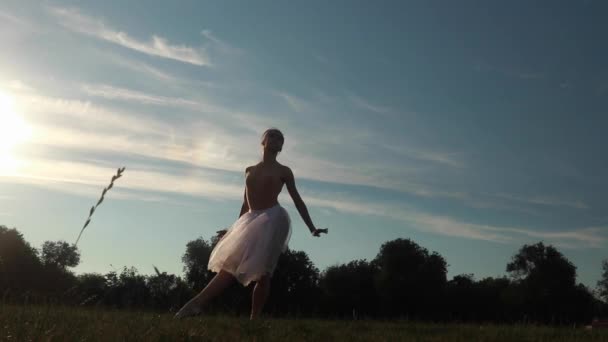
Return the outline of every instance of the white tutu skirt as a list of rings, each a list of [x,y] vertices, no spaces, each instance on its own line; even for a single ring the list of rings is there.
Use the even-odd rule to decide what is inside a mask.
[[[262,210],[251,210],[240,217],[219,241],[211,253],[208,268],[213,272],[226,271],[232,274],[242,285],[247,286],[251,281],[255,281],[264,275],[272,275],[277,264],[280,254],[286,250],[291,234],[291,224],[288,212],[278,204],[268,209]]]

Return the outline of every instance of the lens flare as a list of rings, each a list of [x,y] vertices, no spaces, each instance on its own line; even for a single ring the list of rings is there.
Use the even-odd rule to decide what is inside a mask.
[[[28,141],[32,134],[31,128],[16,110],[13,98],[6,94],[0,92],[0,174],[11,174],[17,171],[22,161],[16,155],[16,148],[20,145]]]

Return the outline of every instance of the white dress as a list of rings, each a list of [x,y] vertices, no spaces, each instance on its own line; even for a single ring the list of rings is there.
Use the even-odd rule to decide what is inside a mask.
[[[226,233],[217,244],[211,253],[208,265],[208,269],[214,272],[224,270],[232,274],[242,285],[247,286],[251,281],[255,281],[265,274],[273,275],[280,254],[286,250],[291,234],[291,223],[288,212],[278,204],[270,208],[262,210],[251,210],[241,216]]]

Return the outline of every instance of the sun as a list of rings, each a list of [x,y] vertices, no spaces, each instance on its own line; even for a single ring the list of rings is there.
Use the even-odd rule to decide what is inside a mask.
[[[15,154],[16,147],[26,142],[31,136],[31,128],[16,110],[13,98],[4,93],[0,92],[0,174],[3,174],[15,172],[21,162]]]

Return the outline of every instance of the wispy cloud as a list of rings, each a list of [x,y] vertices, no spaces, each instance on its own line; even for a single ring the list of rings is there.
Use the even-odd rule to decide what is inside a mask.
[[[196,118],[183,122],[166,121],[139,113],[115,108],[106,108],[88,101],[56,98],[31,94],[22,94],[17,98],[25,111],[39,118],[34,127],[36,132],[33,143],[92,153],[111,152],[117,159],[137,155],[158,160],[183,162],[198,167],[205,167],[242,173],[245,163],[254,162],[256,157],[242,147],[243,141],[259,141],[258,133],[267,126],[259,116],[247,114],[239,121],[255,129],[248,135],[235,140],[229,131],[235,127],[221,127],[215,123]],[[356,167],[338,160],[325,159],[300,151],[290,151],[284,158],[296,170],[298,179],[318,180],[340,184],[366,185],[408,192],[425,197],[436,197],[461,198],[463,195],[400,180],[396,184],[391,178],[360,165]],[[130,101],[149,103],[156,105],[180,105],[189,102],[108,86],[88,86],[88,92],[106,98],[118,98]],[[289,140],[293,143],[300,139],[300,133],[294,131]],[[62,116],[70,119],[58,121]]]
[[[138,74],[136,77],[143,75],[163,82],[155,84],[161,84],[166,93],[167,88],[168,89],[182,93],[189,93],[193,91],[202,88],[218,90],[228,88],[228,85],[218,82],[214,82],[197,78],[193,78],[173,73],[165,68],[161,68],[134,58],[127,57],[123,55],[98,49],[95,49],[95,54],[101,58],[103,62],[107,62],[112,67],[119,67],[121,73],[132,71]],[[122,90],[121,88],[109,85],[99,84],[87,84],[88,87],[94,89],[100,87],[107,87]],[[127,92],[136,92],[141,93],[143,92],[131,89],[123,89]],[[149,97],[156,97],[155,95],[145,94]]]
[[[43,32],[41,28],[29,19],[18,15],[0,10],[0,37],[4,45],[13,39]],[[3,45],[3,48],[10,48],[8,47]]]
[[[6,88],[7,88],[14,91],[21,92],[30,92],[34,91],[34,89],[26,84],[19,80],[11,80],[6,84]]]
[[[199,107],[203,104],[196,101],[182,98],[169,97],[158,95],[153,95],[138,91],[124,88],[115,87],[107,85],[94,85],[88,84],[82,86],[82,90],[89,95],[118,100],[134,101],[145,104],[168,106],[185,106],[190,108]]]
[[[205,174],[202,170],[198,170],[194,173],[188,174],[167,173],[142,169],[130,166],[128,175],[121,179],[121,188],[162,193],[193,195],[214,199],[242,199],[242,186],[231,185],[225,182],[219,182],[212,174]],[[74,193],[74,187],[83,186],[75,193],[80,194],[87,194],[93,190],[87,187],[106,183],[109,176],[114,173],[115,168],[101,166],[89,163],[46,159],[31,159],[26,168],[17,176],[13,176],[15,181],[50,187],[58,191],[65,191]],[[130,198],[140,198],[133,193]],[[151,195],[147,194],[142,197],[149,199]]]
[[[522,70],[518,68],[510,66],[502,66],[490,65],[487,63],[482,62],[475,65],[474,68],[477,72],[496,72],[508,77],[514,78],[518,78],[524,80],[529,80],[540,79],[544,77],[541,73]]]
[[[495,226],[465,222],[448,216],[435,215],[399,203],[376,203],[354,198],[351,196],[317,192],[309,196],[304,188],[303,195],[306,203],[311,207],[334,210],[342,213],[387,218],[403,222],[407,228],[430,234],[511,244],[529,242],[529,238],[539,239],[560,246],[570,248],[599,248],[604,246],[607,240],[602,228],[597,227],[557,232],[538,231],[533,229]],[[213,174],[198,170],[184,174],[183,172],[164,172],[160,170],[153,170],[141,165],[130,166],[129,176],[122,179],[121,186],[123,193],[116,198],[150,201],[161,201],[170,200],[171,195],[175,194],[196,196],[213,200],[230,200],[239,201],[242,195],[243,185],[238,181],[227,182],[218,178],[218,174]],[[14,181],[38,185],[58,191],[69,192],[76,195],[95,196],[99,189],[94,187],[107,181],[108,174],[113,174],[114,168],[97,165],[89,163],[42,159],[34,159],[29,162],[26,168],[17,176],[12,176]],[[289,203],[288,195],[283,192],[281,200]]]
[[[27,93],[23,94],[14,95],[16,101],[28,116],[36,118],[36,122],[32,122],[32,124],[44,124],[41,119],[52,115],[56,118],[61,117],[66,117],[74,120],[73,123],[82,123],[89,127],[94,127],[94,131],[111,131],[122,134],[127,130],[136,134],[140,134],[145,133],[151,135],[165,134],[168,129],[168,125],[161,121],[148,117],[144,118],[139,115],[130,112],[123,109],[117,110],[96,105],[89,101],[52,97]],[[34,138],[44,138],[49,137],[45,134],[34,134]],[[69,130],[69,126],[63,127]],[[76,125],[75,132],[79,128]]]
[[[249,163],[255,163],[259,156],[250,149],[243,149],[243,143],[248,141],[258,143],[259,133],[269,126],[278,123],[253,112],[245,113],[235,111],[222,105],[184,98],[163,96],[107,85],[89,84],[81,87],[86,94],[107,99],[159,106],[173,106],[196,112],[206,108],[222,114],[222,117],[210,116],[206,118],[195,115],[185,117],[186,120],[170,120],[170,116],[153,116],[140,112],[131,112],[118,107],[107,108],[90,101],[56,98],[28,93],[19,96],[18,101],[36,118],[34,144],[92,153],[113,153],[117,158],[144,157],[158,161],[179,162],[198,167],[204,167],[241,173]],[[447,199],[477,207],[480,200],[467,192],[446,189],[432,184],[426,184],[423,176],[428,168],[435,164],[461,168],[466,165],[452,154],[407,147],[401,148],[394,143],[387,147],[410,158],[430,162],[430,166],[388,160],[382,163],[362,163],[359,159],[347,162],[341,158],[324,158],[293,146],[303,146],[300,142],[327,145],[324,139],[333,137],[332,132],[318,131],[314,142],[307,141],[307,131],[288,125],[289,142],[282,160],[295,169],[298,179],[329,182],[338,185],[361,185],[401,192],[425,198]],[[339,140],[334,143],[348,149],[359,149],[357,139],[366,141],[367,137],[343,132]],[[239,133],[239,139],[234,139],[234,129],[240,125],[244,130]]]
[[[381,147],[392,152],[404,157],[441,164],[447,166],[458,168],[464,168],[466,165],[464,161],[457,158],[458,154],[456,153],[448,153],[419,148],[411,147],[401,144],[380,144]]]
[[[605,234],[606,228],[602,227],[582,228],[563,231],[549,231],[530,228],[519,228],[468,223],[453,218],[421,212],[411,211],[402,211],[401,213],[397,212],[396,217],[401,219],[406,222],[415,222],[419,230],[443,235],[490,241],[500,243],[509,243],[513,244],[530,243],[540,240],[560,247],[569,248],[600,248],[605,246],[608,239],[607,235]]]
[[[1,19],[6,22],[10,22],[12,26],[13,25],[17,25],[20,27],[25,27],[29,26],[29,22],[26,20],[12,14],[1,11],[0,12],[0,19]]]
[[[251,161],[251,157],[233,137],[236,125],[230,123],[229,118],[225,123],[205,119],[199,116],[193,116],[184,121],[174,121],[169,117],[156,117],[140,112],[133,112],[119,108],[109,108],[87,101],[57,98],[31,94],[21,94],[14,97],[31,120],[34,133],[30,144],[66,149],[76,152],[111,153],[118,158],[140,156],[160,161],[173,161],[217,169],[243,171],[245,162]]]
[[[329,63],[329,59],[322,54],[317,52],[318,53],[313,53],[312,55],[314,59],[323,64],[327,64]]]
[[[210,30],[201,30],[201,35],[214,44],[214,49],[218,49],[221,53],[228,55],[238,55],[244,52],[242,49],[235,47],[223,40],[219,38]]]
[[[119,159],[139,156],[157,161],[178,162],[195,167],[203,167],[241,173],[245,166],[257,161],[258,156],[249,149],[243,149],[243,141],[259,142],[258,134],[272,121],[265,120],[253,113],[234,114],[227,108],[219,107],[218,111],[233,114],[237,118],[220,125],[212,116],[208,120],[194,116],[185,121],[175,121],[117,108],[108,108],[92,102],[27,94],[18,98],[25,111],[38,115],[34,127],[35,133],[32,143],[81,153],[110,153]],[[361,185],[401,192],[425,198],[443,198],[465,203],[476,201],[467,193],[442,189],[408,180],[406,169],[391,164],[367,165],[357,161],[357,165],[337,159],[322,158],[306,151],[290,150],[281,159],[293,168],[299,179],[329,182],[338,185]],[[104,85],[88,85],[85,92],[105,98],[162,106],[182,106],[187,109],[195,108],[193,101],[156,95]],[[253,129],[249,133],[242,132],[239,139],[233,139],[236,122]],[[306,135],[296,129],[289,137],[290,145],[298,144],[299,139],[306,140]],[[390,174],[389,169],[399,170],[398,174]],[[324,134],[318,131],[319,140]],[[349,139],[350,135],[346,133],[344,139]],[[414,168],[413,172],[422,172]]]
[[[157,35],[153,35],[149,41],[141,41],[132,37],[127,33],[110,27],[100,20],[81,13],[78,9],[73,8],[49,7],[50,13],[56,17],[61,25],[70,30],[79,33],[87,35],[119,45],[142,53],[200,66],[210,66],[212,65],[204,49],[191,47],[186,45],[173,45],[166,39]]]
[[[392,112],[391,108],[384,106],[373,104],[367,100],[359,96],[352,94],[348,97],[352,103],[357,107],[367,111],[370,111],[376,114],[388,114]]]
[[[507,229],[506,231],[525,235],[534,238],[539,238],[543,240],[553,242],[557,245],[567,248],[579,248],[584,247],[599,248],[604,247],[608,239],[605,233],[608,229],[608,227],[590,227],[576,230],[562,231],[538,231],[519,229]]]
[[[332,209],[344,213],[368,216],[369,215],[393,219],[406,223],[408,228],[422,232],[445,236],[512,244],[529,243],[531,238],[540,240],[566,248],[600,248],[605,246],[608,239],[606,228],[600,227],[584,228],[553,232],[529,228],[511,227],[488,225],[467,222],[447,216],[437,215],[403,205],[384,203],[379,204],[355,200],[350,196],[335,197],[330,194],[318,194],[314,196],[303,195],[306,202],[313,206]]]
[[[514,240],[505,233],[502,228],[485,225],[467,223],[448,217],[418,212],[411,212],[409,213],[396,213],[395,216],[403,221],[412,223],[412,227],[420,231],[442,235],[495,242],[500,243],[508,243]]]
[[[280,97],[288,104],[290,108],[297,112],[303,112],[311,108],[310,107],[304,100],[303,100],[295,96],[288,94],[285,92],[275,92],[276,95]]]
[[[547,196],[535,196],[529,197],[517,196],[509,194],[502,193],[495,196],[513,201],[517,201],[522,202],[533,204],[549,206],[562,206],[574,208],[579,209],[589,209],[588,205],[582,201],[578,200],[572,200],[553,197]]]
[[[105,56],[116,64],[123,67],[142,74],[148,75],[157,79],[164,81],[176,81],[176,77],[168,73],[143,62],[129,59],[121,56],[106,53]]]

